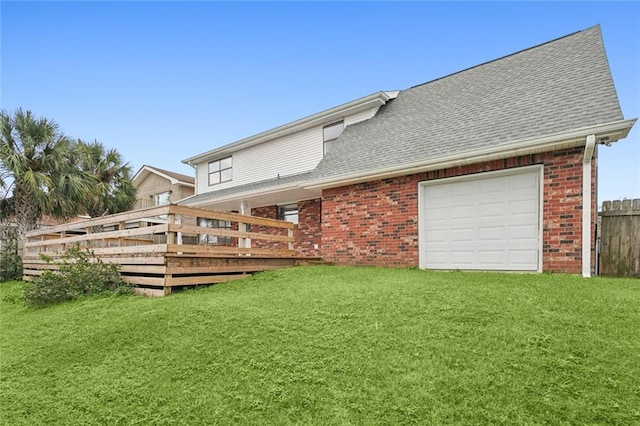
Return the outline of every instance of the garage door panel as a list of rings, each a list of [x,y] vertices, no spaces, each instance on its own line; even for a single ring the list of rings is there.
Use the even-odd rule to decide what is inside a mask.
[[[466,185],[462,183],[455,183],[450,186],[448,193],[449,198],[454,197],[470,197],[474,195],[477,189],[477,185],[473,184],[469,185]],[[454,200],[455,202],[459,200]]]
[[[505,215],[505,211],[506,203],[502,201],[497,201],[493,202],[480,202],[478,206],[478,217],[501,217]]]
[[[455,206],[450,208],[448,217],[455,219],[460,219],[473,220],[475,217],[475,211],[476,209],[467,205],[466,206]]]
[[[475,264],[474,257],[475,254],[474,251],[454,251],[450,253],[453,264],[457,267],[467,266],[471,266]]]
[[[538,228],[536,225],[532,225],[528,224],[530,225],[510,226],[509,229],[510,240],[535,240],[536,244],[538,240]]]
[[[427,230],[426,233],[425,239],[427,243],[432,244],[441,243],[446,244],[448,241],[448,230],[444,229],[438,230]]]
[[[502,177],[496,177],[486,178],[483,174],[479,174],[477,179],[473,181],[473,184],[478,186],[479,192],[484,194],[496,192],[496,191],[501,192],[505,191],[505,186],[508,185],[508,181]],[[462,181],[461,184],[465,184]]]
[[[423,187],[423,203],[421,220],[424,228],[422,254],[425,260],[423,264],[428,268],[440,269],[537,270],[539,261],[539,169],[529,171],[517,174],[480,174],[478,179],[443,183],[433,182]]]
[[[479,263],[486,265],[493,265],[500,266],[505,263],[506,254],[505,250],[484,250],[479,252],[478,257]]]
[[[488,241],[486,242],[493,241],[504,242],[506,239],[506,231],[504,226],[495,225],[497,226],[482,226],[478,227],[478,238],[483,241]]]
[[[531,195],[525,199],[517,199],[509,202],[509,206],[508,210],[509,214],[513,215],[526,214],[531,214],[537,210],[538,204],[537,194],[535,195]]]
[[[447,269],[450,261],[449,258],[449,254],[447,250],[437,251],[439,250],[434,250],[430,255],[430,261],[433,266],[431,268],[438,269]]]
[[[430,220],[435,222],[436,221],[440,220],[445,221],[447,218],[447,213],[448,209],[445,207],[437,207],[432,205],[429,210]]]

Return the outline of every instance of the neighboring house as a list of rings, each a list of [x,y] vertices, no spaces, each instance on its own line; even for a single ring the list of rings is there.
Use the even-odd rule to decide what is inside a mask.
[[[590,275],[594,269],[597,146],[609,145],[627,136],[635,121],[623,118],[604,49],[599,25],[399,92],[380,92],[183,160],[196,169],[196,195],[181,202],[188,205],[295,221],[296,246],[301,254],[322,256],[325,260],[343,264],[411,266],[433,269],[556,271]]]
[[[135,209],[145,208],[175,203],[182,199],[193,195],[195,188],[195,180],[193,177],[165,170],[144,164],[132,179],[133,184],[137,191],[138,198]]]

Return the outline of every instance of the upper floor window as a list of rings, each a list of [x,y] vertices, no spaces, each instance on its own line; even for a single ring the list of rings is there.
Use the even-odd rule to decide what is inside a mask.
[[[232,180],[232,157],[227,157],[222,159],[214,161],[208,163],[209,183],[210,186],[225,182]]]
[[[154,196],[155,200],[155,206],[159,206],[166,205],[170,203],[170,199],[171,191],[167,191],[165,192],[159,193]]]
[[[323,127],[324,155],[328,154],[333,148],[338,138],[344,130],[344,121],[338,121],[340,122],[333,123]]]
[[[278,206],[277,219],[286,221],[290,222],[294,224],[298,224],[298,204],[290,204],[288,205],[284,205]]]

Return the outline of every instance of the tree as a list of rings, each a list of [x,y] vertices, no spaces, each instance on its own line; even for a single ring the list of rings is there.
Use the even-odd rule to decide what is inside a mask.
[[[102,216],[132,209],[136,201],[136,190],[131,181],[131,168],[128,163],[124,163],[121,155],[114,149],[107,150],[102,144],[97,142],[89,143],[78,141],[78,148],[80,161],[79,165],[84,172],[89,174],[98,183],[93,187],[94,191],[89,195],[86,205],[86,213],[92,217]]]
[[[38,222],[43,215],[50,215],[54,217],[67,218],[82,212],[86,194],[90,192],[92,179],[76,166],[74,143],[62,133],[54,121],[44,118],[36,118],[32,112],[19,109],[12,115],[4,111],[0,112],[0,183],[2,187],[2,209],[0,219],[13,221],[16,225],[18,240],[23,240],[26,232],[36,228]]]
[[[108,150],[100,143],[74,142],[63,134],[54,121],[35,117],[32,112],[19,109],[12,115],[4,111],[0,112],[0,223],[14,222],[16,226],[18,240],[24,240],[26,232],[36,228],[39,221],[44,215],[63,219],[82,214],[97,216],[128,210],[135,202],[136,192],[130,179],[131,170],[129,165],[123,162],[121,155],[116,150]]]

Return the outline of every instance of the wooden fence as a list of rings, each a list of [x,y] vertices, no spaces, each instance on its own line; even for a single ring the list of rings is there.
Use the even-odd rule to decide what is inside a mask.
[[[640,277],[640,199],[628,200],[605,201],[599,214],[601,216],[599,270],[600,275],[619,276]]]
[[[83,248],[88,248],[103,261],[119,264],[122,277],[148,294],[169,294],[172,287],[211,284],[240,278],[254,272],[285,267],[319,259],[299,257],[294,248],[293,223],[283,221],[174,205],[166,205],[77,222],[29,232],[25,243],[23,257],[23,273],[26,280],[41,274],[46,270],[57,269],[57,264],[46,261],[43,257],[57,259],[69,248],[76,244]],[[269,242],[269,248],[256,247],[262,242]]]

